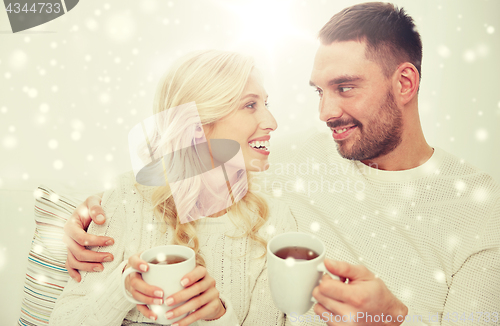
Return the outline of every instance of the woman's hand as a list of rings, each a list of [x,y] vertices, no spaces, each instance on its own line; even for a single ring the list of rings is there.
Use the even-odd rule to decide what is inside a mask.
[[[133,298],[144,303],[144,305],[136,305],[137,309],[147,318],[155,321],[157,318],[156,314],[147,307],[146,304],[150,304],[159,305],[163,304],[163,292],[161,288],[150,285],[143,280],[141,274],[137,273],[130,273],[125,280],[125,287],[129,293],[133,296]],[[124,269],[131,267],[145,272],[148,270],[148,265],[146,261],[140,259],[140,253],[138,253],[129,257],[128,262]]]
[[[174,326],[186,326],[198,320],[212,320],[217,319],[224,315],[225,309],[219,297],[219,292],[215,286],[215,281],[207,272],[206,268],[198,265],[194,270],[187,274],[181,279],[181,284],[186,288],[166,298],[165,305],[170,306],[177,303],[186,301],[184,304],[171,310],[166,313],[166,318],[171,319],[188,312],[196,310],[184,318],[171,325]]]

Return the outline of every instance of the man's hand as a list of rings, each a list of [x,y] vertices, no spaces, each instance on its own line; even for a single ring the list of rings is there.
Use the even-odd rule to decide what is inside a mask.
[[[378,278],[364,266],[360,265],[352,265],[345,262],[325,259],[325,266],[331,273],[349,281],[347,284],[337,280],[333,280],[330,276],[324,275],[320,284],[313,291],[313,296],[318,302],[314,307],[314,312],[326,321],[328,326],[339,325],[345,326],[354,325],[399,325],[403,322],[408,310],[404,304],[390,292],[382,280]],[[373,317],[364,318],[369,314]],[[360,318],[350,318],[350,316],[355,317],[362,317]],[[334,317],[338,315],[337,319]]]
[[[85,248],[87,246],[108,246],[114,243],[113,238],[92,235],[85,233],[91,221],[93,221],[97,224],[103,224],[105,220],[104,212],[101,206],[102,193],[97,195],[93,195],[89,197],[81,204],[76,209],[66,223],[64,227],[64,241],[68,249],[68,254],[65,266],[70,276],[79,283],[82,278],[77,270],[90,271],[103,271],[103,265],[99,262],[105,262],[112,261],[114,257],[110,253],[102,252],[100,253],[91,251]]]

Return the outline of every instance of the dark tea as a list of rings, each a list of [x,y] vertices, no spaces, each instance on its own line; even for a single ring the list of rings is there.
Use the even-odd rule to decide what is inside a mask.
[[[293,246],[291,247],[287,247],[277,250],[277,251],[273,253],[280,258],[285,259],[289,258],[293,258],[297,260],[311,260],[317,258],[319,255],[314,251],[308,248],[302,247]]]
[[[158,258],[154,258],[153,260],[149,261],[149,263],[154,264],[162,265],[175,264],[180,263],[187,260],[187,259],[181,256],[172,255],[168,255],[162,260],[158,260]]]

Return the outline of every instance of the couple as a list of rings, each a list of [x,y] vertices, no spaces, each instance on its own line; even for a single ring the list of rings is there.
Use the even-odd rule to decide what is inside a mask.
[[[292,215],[286,205],[252,191],[251,177],[247,196],[224,212],[191,223],[181,224],[175,219],[176,212],[167,188],[143,189],[134,186],[133,176],[122,177],[119,187],[102,195],[103,212],[99,206],[100,198],[90,197],[74,214],[66,226],[68,237],[68,269],[73,279],[80,280],[77,269],[101,273],[83,273],[80,283],[70,280],[51,317],[51,324],[124,324],[145,323],[156,315],[145,306],[129,304],[117,288],[122,271],[129,266],[139,269],[143,262],[138,259],[138,252],[163,243],[185,244],[196,250],[199,266],[187,276],[186,289],[164,300],[166,304],[192,299],[172,311],[174,316],[195,310],[178,324],[249,325],[347,325],[401,325],[494,324],[498,322],[500,283],[500,189],[492,178],[442,150],[430,147],[423,136],[418,114],[418,93],[422,52],[420,37],[410,17],[390,4],[366,3],[347,8],[337,14],[323,27],[310,81],[320,96],[320,117],[332,131],[333,141],[325,134],[301,135],[297,144],[292,140],[272,152],[272,179],[264,179],[273,193],[289,205]],[[195,100],[207,137],[234,139],[240,143],[248,172],[266,170],[267,153],[251,148],[251,141],[264,137],[277,127],[266,105],[266,95],[254,66],[239,55],[209,51],[186,59],[177,79],[160,86],[157,111]],[[285,316],[274,308],[268,293],[263,244],[275,235],[295,229],[295,219],[300,231],[314,233],[326,244],[328,256],[337,259],[324,261],[328,270],[347,282],[341,282],[326,276],[313,293],[316,300],[313,313],[301,316]],[[164,298],[136,275],[128,282],[128,289],[136,299],[149,304]],[[151,223],[164,220],[169,225],[165,234],[148,227]],[[180,96],[183,85],[205,91]],[[100,246],[89,252],[83,246],[111,245],[107,254]],[[292,169],[304,164],[313,167],[305,173]],[[216,56],[217,68],[202,59]],[[93,220],[87,235],[82,229],[90,223],[87,207]],[[180,102],[169,102],[172,95]]]

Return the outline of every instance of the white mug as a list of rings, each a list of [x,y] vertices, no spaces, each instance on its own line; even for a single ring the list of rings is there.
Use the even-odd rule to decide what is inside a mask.
[[[277,308],[288,315],[294,314],[299,315],[305,314],[312,306],[316,302],[312,296],[312,292],[319,283],[321,278],[325,272],[335,279],[340,279],[329,272],[324,265],[325,254],[326,252],[323,242],[313,235],[300,232],[290,232],[281,234],[273,238],[268,242],[267,251],[268,280],[273,300]],[[295,259],[291,258],[283,259],[275,255],[276,251],[289,247],[304,247],[313,251],[319,255],[315,258],[310,260]]]
[[[160,287],[163,291],[164,296],[163,301],[169,296],[185,288],[180,284],[181,278],[196,267],[195,253],[192,249],[184,246],[174,245],[166,245],[152,248],[143,252],[140,256],[141,259],[147,262],[149,267],[147,273],[133,268],[127,268],[122,275],[122,287],[125,298],[131,302],[138,304],[144,305],[144,303],[134,299],[125,288],[125,280],[128,275],[134,272],[141,273],[144,281],[149,284]],[[183,301],[172,306],[168,306],[164,304],[160,305],[147,305],[157,316],[156,324],[171,324],[185,317],[187,313],[172,319],[167,319],[165,316],[166,312],[184,303]],[[173,264],[156,264],[148,263],[157,258],[160,262],[169,256],[179,256],[186,259],[181,262]]]

